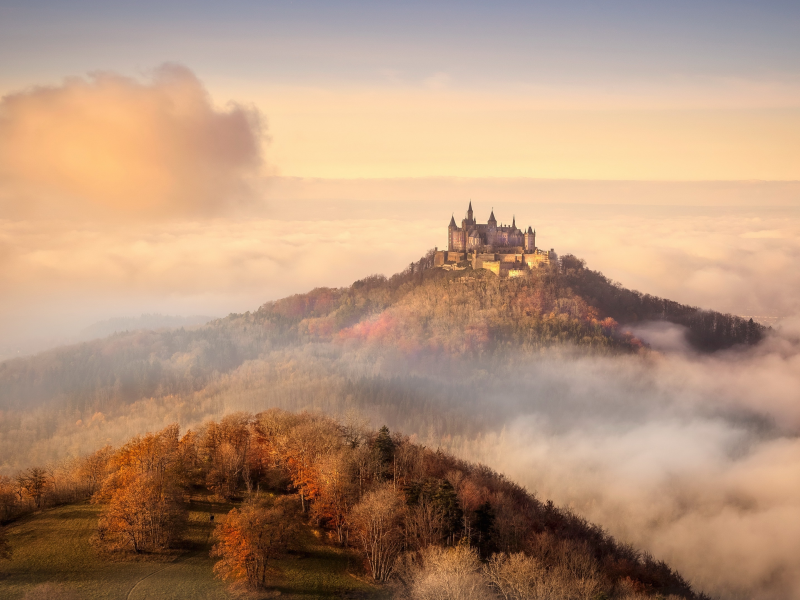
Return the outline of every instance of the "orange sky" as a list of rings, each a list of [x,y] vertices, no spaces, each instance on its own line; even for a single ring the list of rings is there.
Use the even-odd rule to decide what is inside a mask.
[[[663,96],[630,94],[626,96],[588,93],[585,97],[562,91],[501,90],[486,94],[464,89],[417,88],[325,89],[278,87],[239,93],[238,97],[251,97],[267,116],[271,138],[266,154],[275,173],[289,176],[339,178],[423,177],[428,176],[664,180],[800,180],[800,102],[793,107],[781,106],[775,95],[759,90],[741,90],[738,103],[726,99],[723,89],[666,90]]]

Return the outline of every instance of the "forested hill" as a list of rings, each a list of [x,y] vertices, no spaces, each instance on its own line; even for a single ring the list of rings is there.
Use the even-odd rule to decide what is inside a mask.
[[[766,328],[753,322],[631,291],[586,268],[582,260],[565,255],[560,266],[542,267],[521,278],[499,279],[489,271],[448,271],[432,268],[431,253],[405,271],[388,278],[375,274],[342,289],[322,288],[268,303],[252,313],[233,314],[198,328],[163,331],[137,331],[0,363],[0,409],[20,409],[63,399],[62,407],[77,409],[200,390],[217,377],[273,350],[329,342],[343,347],[390,348],[409,354],[436,353],[451,356],[481,356],[493,353],[535,351],[545,347],[568,344],[592,352],[631,352],[642,344],[625,331],[628,324],[664,319],[687,327],[691,343],[699,350],[710,351],[760,341]]]
[[[96,561],[120,564],[145,556],[159,556],[188,546],[190,511],[195,506],[227,506],[228,514],[218,514],[211,556],[219,559],[213,569],[218,577],[259,590],[282,589],[286,581],[278,561],[294,550],[293,571],[302,570],[312,577],[325,563],[304,548],[301,532],[311,526],[328,533],[329,547],[338,547],[357,574],[361,562],[369,580],[392,587],[362,589],[357,597],[384,597],[393,589],[395,598],[468,598],[472,600],[528,599],[708,600],[667,564],[614,539],[607,532],[570,511],[540,499],[489,468],[413,443],[408,437],[391,433],[386,426],[375,432],[355,423],[344,424],[320,415],[290,413],[273,409],[256,414],[236,413],[182,434],[175,423],[156,433],[136,436],[117,449],[109,446],[51,468],[32,467],[0,481],[0,520],[11,520],[59,504],[90,500],[101,509],[93,541]],[[42,540],[14,537],[11,544],[0,525],[0,558],[24,559],[26,548]],[[85,574],[72,567],[66,584],[78,583]],[[56,564],[46,577],[60,580]],[[0,580],[0,597],[10,590]],[[85,528],[75,528],[75,535],[86,535]],[[341,591],[335,597],[354,597]]]

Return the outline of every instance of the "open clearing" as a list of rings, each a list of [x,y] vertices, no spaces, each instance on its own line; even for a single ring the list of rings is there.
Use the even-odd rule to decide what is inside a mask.
[[[0,561],[0,597],[4,600],[45,599],[62,600],[223,600],[243,597],[230,591],[225,584],[214,577],[212,569],[214,562],[209,555],[213,540],[209,513],[216,513],[218,519],[229,510],[230,505],[210,502],[204,499],[192,501],[185,550],[171,555],[129,560],[108,560],[91,546],[90,539],[96,530],[99,507],[86,503],[63,506],[21,519],[6,527],[14,553],[12,561]],[[276,573],[273,591],[265,595],[308,600],[339,598],[383,598],[389,596],[386,592],[350,574],[353,558],[349,553],[320,541],[310,528],[303,529],[303,551],[275,563]],[[262,596],[246,594],[250,598]]]

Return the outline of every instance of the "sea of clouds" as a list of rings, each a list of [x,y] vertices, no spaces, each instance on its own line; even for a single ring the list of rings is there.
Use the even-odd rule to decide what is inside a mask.
[[[730,598],[800,598],[800,344],[800,321],[781,321],[778,331],[757,348],[699,355],[670,343],[646,357],[545,359],[516,376],[527,403],[501,395],[484,398],[495,414],[504,414],[504,425],[481,439],[452,448],[466,458],[485,462],[544,497],[572,507],[579,513],[678,569],[702,590]]]

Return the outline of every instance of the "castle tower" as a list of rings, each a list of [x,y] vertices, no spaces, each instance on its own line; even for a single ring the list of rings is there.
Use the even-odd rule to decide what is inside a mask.
[[[454,235],[458,228],[454,219],[454,216],[451,216],[451,220],[448,226],[448,251],[454,251]]]
[[[524,246],[526,252],[533,252],[535,249],[535,231],[532,230],[530,226],[529,226],[527,231],[524,235]]]
[[[492,209],[490,216],[487,222],[486,237],[486,241],[488,246],[494,246],[496,242],[497,228],[497,221],[495,217]]]
[[[473,210],[472,205],[470,200],[468,209],[467,214],[467,218],[469,222],[470,226],[474,224],[473,214]]]

